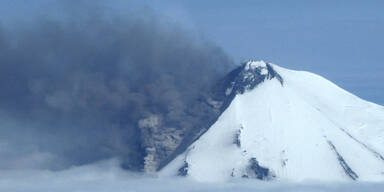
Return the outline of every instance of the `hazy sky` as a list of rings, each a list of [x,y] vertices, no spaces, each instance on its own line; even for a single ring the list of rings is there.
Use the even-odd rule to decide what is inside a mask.
[[[384,105],[384,53],[383,49],[384,43],[384,1],[377,0],[363,1],[347,0],[343,1],[335,0],[312,1],[258,0],[225,1],[217,0],[205,1],[201,0],[187,1],[158,1],[154,0],[146,2],[157,10],[161,11],[173,18],[201,32],[209,39],[214,41],[224,48],[237,61],[242,61],[250,58],[261,59],[278,64],[284,67],[315,72],[323,76],[362,98]]]
[[[315,72],[329,79],[342,87],[364,99],[384,105],[384,56],[383,52],[384,38],[384,1],[378,0],[362,1],[350,0],[340,1],[336,0],[308,1],[295,0],[291,1],[281,0],[243,0],[239,1],[205,0],[142,0],[140,1],[111,1],[110,4],[122,4],[116,9],[121,12],[128,10],[146,10],[142,7],[148,7],[180,23],[189,29],[200,32],[204,37],[215,42],[238,62],[248,59],[261,59],[278,64],[284,67]],[[32,1],[21,0],[17,1],[4,0],[3,3],[9,1],[11,6],[0,6],[0,15],[3,19],[10,15],[21,17],[25,16],[24,12],[32,12],[37,10],[43,5],[40,0],[38,5]],[[49,0],[45,4],[52,4],[56,0]],[[137,14],[146,13],[138,11]]]
[[[67,109],[73,102],[70,92],[73,78],[71,74],[79,72],[75,66],[62,73],[62,67],[48,72],[35,67],[19,69],[14,63],[20,60],[40,65],[40,58],[46,58],[48,63],[52,57],[43,57],[48,52],[74,42],[61,39],[61,34],[43,27],[48,33],[30,33],[23,31],[24,42],[19,50],[24,51],[28,57],[23,58],[19,52],[0,52],[0,86],[7,87],[0,96],[5,95],[10,100],[0,99],[0,103],[9,108],[0,108],[0,191],[110,191],[190,191],[282,191],[379,191],[384,188],[383,183],[352,183],[337,184],[310,183],[303,185],[276,183],[256,183],[244,180],[221,185],[213,184],[197,184],[187,180],[171,178],[150,179],[121,170],[119,162],[114,160],[80,166],[55,172],[47,170],[25,170],[29,167],[46,169],[51,162],[53,166],[80,164],[85,164],[89,160],[97,160],[104,157],[97,151],[88,150],[97,146],[106,151],[107,157],[121,153],[127,156],[132,156],[127,147],[132,145],[124,137],[128,134],[120,126],[128,123],[119,120],[119,126],[112,124],[105,125],[123,117],[132,123],[137,123],[125,115],[125,107],[122,111],[114,109],[107,111],[90,104],[89,113],[85,110],[77,112],[88,115],[76,117],[75,108]],[[103,7],[90,8],[94,13],[98,13],[97,8],[113,10],[124,16],[166,15],[170,21],[179,23],[190,31],[192,35],[198,34],[222,47],[237,63],[249,59],[261,59],[292,69],[312,71],[323,76],[364,99],[384,105],[384,56],[383,52],[384,38],[384,1],[325,0],[321,1],[275,0],[140,0],[133,1],[125,0],[104,1]],[[32,32],[38,32],[42,26],[36,26],[33,16],[62,18],[81,23],[82,14],[87,14],[86,6],[80,6],[85,1],[93,3],[98,0],[0,0],[0,26],[11,31],[14,26],[23,25],[32,26]],[[83,54],[73,58],[72,56],[89,51],[97,52],[99,46],[106,49],[107,55],[97,55],[96,62],[108,74],[111,68],[102,64],[117,52],[131,49],[123,49],[111,46],[105,47],[102,38],[94,42],[91,34],[97,35],[109,25],[79,27],[87,29],[83,36],[72,36],[76,43],[87,46],[60,52],[72,59],[84,59]],[[10,78],[25,82],[45,71],[48,79],[56,80],[64,87],[48,86],[54,90],[52,97],[40,97],[40,92],[34,99],[42,99],[53,106],[31,105],[30,98],[18,91],[24,87],[14,86],[4,79]],[[212,59],[209,49],[196,49],[196,54],[186,49],[168,49],[170,44],[163,43],[163,36],[144,32],[143,38],[151,37],[161,39],[157,49],[151,49],[160,55],[152,63],[166,63],[158,58],[167,57],[164,52],[175,58],[175,52],[184,57],[173,61],[178,64],[185,61],[184,55],[190,55],[189,61],[204,54],[204,61]],[[94,82],[95,88],[88,83],[83,86],[91,89],[84,92],[98,96],[93,103],[104,103],[111,95],[111,105],[120,99],[120,95],[111,94],[109,84],[103,88],[99,77],[80,75],[80,80],[84,77],[84,82]],[[39,92],[46,86],[37,81],[32,84],[21,84],[29,89]],[[118,30],[107,30],[107,35],[113,36],[112,41],[130,33],[122,33]],[[146,57],[148,45],[144,49],[128,52],[134,55],[140,53],[139,61]],[[116,83],[115,93],[127,91],[119,81],[111,81]],[[50,38],[58,36],[58,45],[45,44],[41,42],[55,43],[44,37],[50,33]],[[67,14],[51,8],[56,6],[69,6],[62,10],[70,11],[70,20]],[[31,119],[24,119],[23,113],[14,117],[8,111],[23,111]],[[9,46],[2,37],[8,37],[0,32],[0,48]],[[68,157],[67,162],[63,163],[58,159],[57,154]],[[52,106],[64,111],[50,114]],[[121,43],[128,47],[132,41],[131,37]],[[181,35],[180,45],[189,45]],[[7,94],[9,90],[15,90],[16,95]],[[131,95],[141,101],[143,96]],[[13,76],[12,70],[18,72],[19,76]],[[194,75],[193,70],[187,70],[189,75]],[[67,121],[74,116],[76,121]],[[6,64],[7,59],[15,60]],[[165,94],[164,99],[172,98]],[[122,101],[128,98],[123,94]],[[161,29],[170,27],[163,25]],[[88,69],[84,64],[84,72]],[[57,74],[65,74],[56,78]],[[165,33],[170,35],[179,33]],[[21,32],[9,35],[17,35]],[[51,83],[57,82],[41,81]]]

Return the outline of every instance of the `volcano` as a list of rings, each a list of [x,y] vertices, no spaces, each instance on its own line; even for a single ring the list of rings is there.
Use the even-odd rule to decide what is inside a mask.
[[[265,180],[282,180],[297,181],[310,180],[333,181],[355,180],[366,181],[384,181],[384,107],[361,99],[320,76],[309,72],[289,70],[264,61],[249,61],[231,72],[226,79],[224,95],[228,98],[222,113],[212,125],[200,135],[182,152],[159,171],[159,175],[175,175],[184,176],[199,181],[227,181],[233,178],[243,178]]]

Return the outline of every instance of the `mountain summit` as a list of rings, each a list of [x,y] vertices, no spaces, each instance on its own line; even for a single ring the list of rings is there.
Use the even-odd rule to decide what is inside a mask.
[[[160,171],[160,175],[176,175],[185,176],[200,181],[224,181],[234,178],[252,178],[262,180],[291,180],[296,181],[313,180],[341,181],[345,180],[384,181],[384,107],[365,101],[342,89],[331,82],[317,75],[308,72],[288,70],[273,64],[262,61],[250,61],[233,71],[227,76],[225,95],[231,99],[215,123],[183,152]]]
[[[232,81],[230,86],[226,91],[226,95],[227,95],[231,94],[234,89],[234,94],[241,94],[245,92],[247,90],[251,90],[255,87],[262,82],[275,78],[283,85],[283,80],[281,76],[273,69],[272,65],[263,61],[248,61],[236,70],[240,72],[236,74],[236,76]]]

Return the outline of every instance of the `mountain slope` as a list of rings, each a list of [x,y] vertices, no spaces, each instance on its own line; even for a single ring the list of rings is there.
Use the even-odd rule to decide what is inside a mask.
[[[160,171],[160,175],[183,175],[201,181],[224,181],[234,177],[242,177],[269,180],[273,179],[298,181],[311,179],[336,181],[343,180],[358,180],[371,181],[384,180],[384,107],[363,100],[349,93],[323,78],[312,73],[288,70],[269,63],[250,61],[243,66],[243,71],[240,77],[249,84],[242,84],[244,90],[237,93],[229,106],[209,129],[183,153]],[[232,92],[237,83],[233,81],[232,86],[228,88],[228,95]],[[253,85],[248,83],[255,79],[264,78]]]

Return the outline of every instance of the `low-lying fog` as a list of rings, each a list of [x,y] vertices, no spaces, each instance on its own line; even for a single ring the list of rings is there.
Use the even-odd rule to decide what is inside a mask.
[[[279,181],[269,182],[265,182],[254,180],[238,180],[225,183],[199,183],[183,178],[171,177],[173,178],[160,178],[155,175],[141,175],[125,171],[119,168],[119,162],[115,159],[105,161],[89,165],[76,167],[61,171],[51,171],[38,169],[32,170],[2,170],[0,174],[0,191],[9,192],[53,192],[66,192],[70,191],[75,192],[85,191],[100,192],[114,192],[155,191],[159,192],[182,191],[253,191],[271,191],[290,191],[321,192],[325,191],[338,192],[342,191],[355,192],[376,192],[384,190],[384,183],[362,183],[358,182],[344,183],[326,183],[314,182],[292,183]]]

